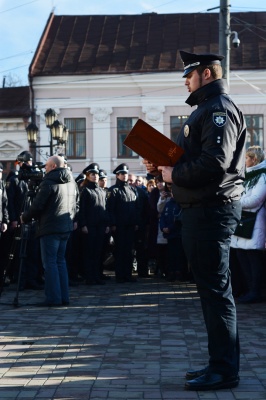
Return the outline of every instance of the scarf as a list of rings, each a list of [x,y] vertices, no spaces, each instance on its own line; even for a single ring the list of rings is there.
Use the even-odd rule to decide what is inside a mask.
[[[266,168],[262,168],[260,169],[254,170],[245,173],[245,180],[243,183],[244,186],[248,189],[250,189],[254,187],[258,182],[262,173],[264,176],[264,180],[266,184]]]

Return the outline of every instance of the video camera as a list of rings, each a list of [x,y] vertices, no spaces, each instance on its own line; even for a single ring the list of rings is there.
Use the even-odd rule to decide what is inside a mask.
[[[18,178],[19,180],[28,181],[34,181],[36,184],[41,182],[43,178],[44,174],[42,170],[40,169],[44,167],[44,165],[35,165],[33,166],[26,164],[23,163],[20,168],[19,172],[18,173]]]
[[[34,165],[25,164],[29,161],[32,161],[32,157],[31,153],[27,151],[23,151],[22,153],[17,156],[17,162],[22,163],[20,167],[20,169],[18,173],[18,179],[21,180],[26,181],[30,181],[37,185],[42,181],[44,174],[42,170],[43,169],[45,165],[41,163],[37,163]]]

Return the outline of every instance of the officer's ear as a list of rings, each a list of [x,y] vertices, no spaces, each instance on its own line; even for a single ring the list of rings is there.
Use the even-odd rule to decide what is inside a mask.
[[[203,75],[205,79],[206,80],[210,80],[208,79],[212,78],[211,70],[208,68],[207,68],[203,71]]]

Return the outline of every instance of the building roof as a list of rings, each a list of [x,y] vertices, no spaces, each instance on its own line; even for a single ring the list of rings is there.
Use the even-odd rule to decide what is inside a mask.
[[[106,74],[179,71],[184,69],[179,54],[180,49],[191,52],[200,53],[210,52],[219,53],[219,13],[164,14],[150,13],[138,15],[78,15],[72,16],[64,15],[58,16],[51,13],[48,20],[29,69],[30,76]],[[231,47],[230,58],[231,70],[260,69],[266,69],[266,12],[247,12],[245,13],[231,13],[231,31],[237,31],[241,43],[238,48]]]
[[[27,118],[31,115],[30,106],[30,97],[29,86],[24,86],[20,87],[14,87],[0,88],[0,118],[17,118],[21,117],[23,118]]]

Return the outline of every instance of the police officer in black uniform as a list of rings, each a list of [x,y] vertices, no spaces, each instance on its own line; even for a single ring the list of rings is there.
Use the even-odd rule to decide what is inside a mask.
[[[107,182],[108,178],[107,173],[104,169],[99,169],[99,186],[105,190],[107,193],[108,191]]]
[[[36,222],[34,221],[28,224],[29,231],[27,239],[26,250],[27,256],[22,261],[20,288],[20,290],[28,289],[39,290],[43,289],[43,286],[41,282],[42,268],[40,257],[39,241],[35,238],[36,226]],[[20,226],[20,214],[28,208],[32,200],[33,199],[29,196],[29,182],[19,178],[19,174],[11,176],[9,180],[6,183],[6,188],[8,199],[8,210],[10,223],[9,228],[11,234]],[[26,166],[31,167],[33,158],[31,153],[28,151],[24,151],[18,155],[17,162],[20,167],[20,169]],[[15,256],[15,261],[17,264],[16,268],[18,268],[19,261],[17,253]]]
[[[3,164],[1,162],[0,164],[0,248],[1,252],[0,265],[0,285],[1,287],[2,278],[3,278],[6,260],[5,256],[6,252],[5,248],[2,246],[6,243],[1,239],[1,234],[7,231],[8,217],[8,202],[5,185],[2,179],[3,168]]]
[[[132,276],[133,260],[133,251],[135,230],[138,229],[139,221],[139,208],[136,193],[127,183],[129,170],[128,165],[123,163],[118,166],[113,172],[116,176],[116,181],[115,185],[111,186],[108,191],[107,207],[110,217],[111,233],[114,239],[115,247],[114,253],[115,261],[115,269],[116,281],[117,283],[130,282],[134,282],[137,280]]]
[[[243,191],[242,183],[244,179],[246,124],[242,113],[229,96],[222,78],[221,60],[224,56],[213,54],[196,54],[179,51],[184,64],[184,72],[185,84],[191,94],[185,102],[191,106],[198,106],[192,113],[183,127],[176,141],[184,150],[184,154],[174,168],[166,166],[158,167],[165,181],[171,182],[175,199],[182,206],[182,238],[185,251],[196,282],[201,301],[208,337],[209,362],[206,368],[187,371],[185,388],[189,390],[215,390],[236,387],[239,382],[239,342],[237,326],[236,310],[231,286],[229,264],[229,253],[231,237],[240,218],[241,211],[240,198]],[[152,166],[144,161],[151,172]]]
[[[98,186],[99,174],[99,165],[96,163],[92,163],[82,171],[86,176],[80,198],[79,223],[83,238],[83,263],[86,280],[86,284],[104,284],[101,275],[102,272],[101,265],[105,234],[109,232],[109,222],[108,213],[106,210],[106,192]]]

